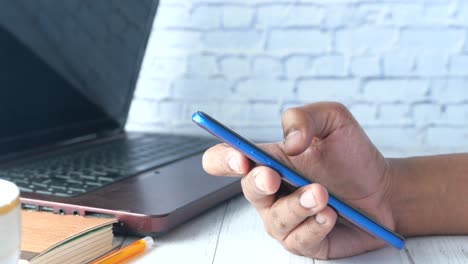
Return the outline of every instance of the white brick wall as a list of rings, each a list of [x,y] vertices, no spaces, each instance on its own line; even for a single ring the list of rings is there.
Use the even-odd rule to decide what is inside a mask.
[[[281,139],[280,114],[289,107],[322,100],[340,101],[348,106],[365,128],[370,137],[381,147],[406,150],[410,153],[428,151],[468,151],[468,1],[458,0],[385,1],[371,0],[286,0],[276,1],[254,0],[162,0],[147,52],[128,124],[128,129],[135,129],[204,134],[201,130],[191,124],[190,116],[193,111],[204,110],[250,137],[262,140]]]

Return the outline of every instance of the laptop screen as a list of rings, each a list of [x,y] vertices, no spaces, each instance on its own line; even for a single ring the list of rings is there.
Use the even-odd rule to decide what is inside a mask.
[[[17,0],[4,2],[0,10],[0,156],[25,150],[30,148],[54,143],[104,131],[122,129],[126,120],[142,59],[158,3],[154,0],[124,1],[89,1],[77,0],[59,1],[37,0]]]

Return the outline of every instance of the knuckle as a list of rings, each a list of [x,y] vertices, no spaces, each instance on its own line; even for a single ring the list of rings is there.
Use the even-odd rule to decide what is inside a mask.
[[[288,226],[286,222],[283,218],[278,212],[278,210],[272,209],[271,214],[270,212],[271,217],[270,217],[274,228],[278,230],[280,232],[287,230]]]
[[[285,239],[287,240],[280,241],[281,245],[288,251],[294,254],[299,255],[300,255],[299,252],[300,252],[297,248],[295,242],[289,239]]]
[[[351,114],[347,107],[341,103],[336,102],[332,102],[331,104],[330,102],[330,111],[338,117],[350,117],[351,115]]]
[[[283,113],[281,121],[283,125],[288,124],[292,121],[290,120],[295,120],[296,118],[301,116],[304,113],[302,109],[300,108],[289,108]]]
[[[296,246],[298,250],[298,251],[302,252],[303,251],[307,248],[307,244],[304,239],[301,233],[299,232],[295,232],[293,236],[293,239]]]
[[[297,114],[300,110],[297,108],[289,108],[283,113],[282,118],[285,121],[287,121],[287,118],[288,116]]]
[[[309,237],[316,239],[320,239],[322,236],[322,230],[316,226],[312,224],[306,224],[305,226],[306,230],[306,234],[307,233]]]
[[[341,103],[337,102],[334,102],[330,103],[330,108],[334,111],[340,113],[346,113],[348,112],[348,108]]]
[[[295,248],[293,244],[288,240],[283,240],[285,241],[280,241],[281,245],[288,251],[292,252],[295,251]]]
[[[302,211],[299,205],[299,198],[295,196],[291,195],[291,196],[284,197],[288,200],[286,200],[286,205],[288,213],[289,214],[290,214],[293,219],[304,219],[305,217],[303,210]]]

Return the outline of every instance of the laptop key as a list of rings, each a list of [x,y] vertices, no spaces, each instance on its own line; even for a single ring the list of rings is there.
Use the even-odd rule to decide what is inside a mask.
[[[61,179],[67,180],[71,178],[70,176],[62,175],[53,175],[55,176],[51,176],[53,177]]]
[[[96,176],[81,175],[79,177],[83,179],[90,180],[96,180]]]
[[[32,182],[32,186],[33,185],[37,187],[48,188],[48,185],[44,183],[36,182]]]
[[[18,189],[22,192],[33,192],[33,189],[27,187],[19,186],[18,185]]]
[[[68,189],[64,186],[55,186],[53,185],[48,188],[55,192],[65,191]]]
[[[86,189],[80,188],[68,188],[68,191],[77,192],[81,192],[82,193],[86,192]]]
[[[98,182],[86,182],[87,185],[99,187],[103,186],[103,184]]]
[[[35,190],[36,193],[41,194],[50,195],[53,193],[51,191],[39,190]]]

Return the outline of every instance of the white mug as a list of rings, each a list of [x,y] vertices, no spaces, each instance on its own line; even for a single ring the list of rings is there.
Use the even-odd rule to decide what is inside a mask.
[[[8,181],[0,179],[0,264],[15,264],[19,261],[21,241],[21,215],[19,195],[20,193],[18,187],[14,184]]]

